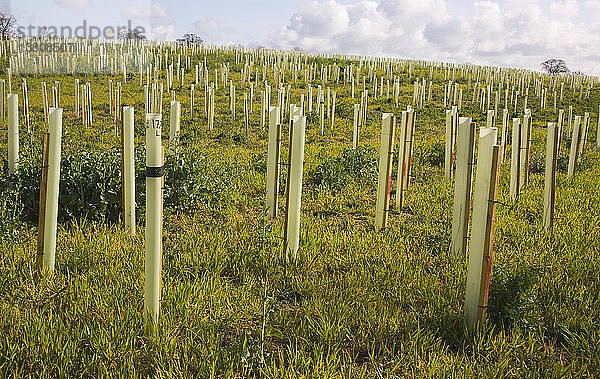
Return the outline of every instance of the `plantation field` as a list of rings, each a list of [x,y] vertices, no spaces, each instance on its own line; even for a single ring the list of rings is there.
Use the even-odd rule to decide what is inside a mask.
[[[326,119],[324,136],[319,135],[319,114],[307,114],[299,255],[296,262],[286,262],[284,247],[284,185],[280,186],[279,219],[271,220],[265,216],[265,196],[268,128],[260,125],[262,79],[255,87],[249,134],[245,137],[242,94],[250,89],[239,86],[244,60],[237,62],[235,50],[193,54],[184,85],[175,80],[175,98],[182,103],[181,134],[178,154],[165,156],[162,292],[158,338],[144,337],[143,305],[145,200],[144,95],[137,73],[130,73],[122,88],[122,105],[135,106],[137,235],[125,234],[121,220],[121,142],[109,110],[108,80],[122,81],[123,75],[12,75],[12,86],[20,91],[21,78],[27,78],[32,133],[28,134],[20,119],[21,162],[17,174],[8,175],[6,131],[0,134],[1,177],[0,182],[0,377],[135,377],[347,377],[592,377],[600,375],[600,154],[595,150],[600,90],[596,82],[587,99],[565,84],[565,95],[557,109],[573,108],[573,116],[591,112],[586,152],[572,179],[566,173],[571,137],[565,131],[558,161],[555,226],[551,232],[543,228],[543,196],[547,122],[557,122],[550,95],[545,110],[531,88],[528,106],[532,111],[533,129],[529,182],[514,203],[509,197],[510,147],[501,167],[487,322],[474,332],[466,331],[463,314],[468,257],[450,255],[454,183],[444,180],[445,109],[443,69],[430,71],[425,62],[399,63],[392,74],[400,78],[399,107],[391,97],[369,94],[367,123],[361,128],[360,149],[352,150],[353,105],[359,102],[363,83],[356,83],[355,99],[349,83],[312,79],[313,90],[319,83],[337,93],[334,127]],[[53,275],[37,275],[35,265],[42,133],[47,130],[42,103],[41,81],[50,84],[60,80],[63,110],[63,132],[56,270]],[[392,207],[388,227],[378,232],[374,227],[382,112],[399,115],[410,104],[416,113],[413,174],[405,208]],[[229,112],[229,87],[220,82],[216,93],[214,130],[209,130],[204,105],[204,86],[196,86],[195,119],[190,120],[190,83],[194,82],[193,66],[205,60],[213,82],[215,70],[227,63],[237,94],[236,121]],[[477,126],[485,126],[486,114],[472,98],[477,70],[492,70],[473,66],[455,79],[464,92],[461,116],[472,117]],[[92,84],[94,125],[85,128],[74,112],[75,78]],[[280,52],[291,59],[297,54],[310,65],[367,66],[366,61]],[[433,100],[419,107],[413,104],[413,83],[418,77],[433,81]],[[295,83],[288,72],[284,83],[291,86],[291,104],[298,104],[308,88],[303,76]],[[170,93],[165,91],[163,102],[163,143],[167,147]],[[267,71],[273,89],[271,105],[277,105],[277,86],[271,69]],[[287,163],[287,118],[283,124],[283,162]],[[243,55],[260,63],[268,52],[260,50]],[[520,98],[517,112],[509,106],[510,118],[524,116]],[[392,193],[394,197],[397,164],[394,160]],[[391,80],[385,70],[377,68],[377,76]],[[507,71],[508,75],[533,75],[522,71]],[[551,78],[539,75],[549,87]],[[6,60],[0,73],[6,78]],[[366,74],[367,90],[373,83]],[[282,169],[281,184],[288,178]]]

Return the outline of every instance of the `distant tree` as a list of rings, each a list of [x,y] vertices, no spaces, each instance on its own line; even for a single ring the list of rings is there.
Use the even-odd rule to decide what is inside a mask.
[[[17,23],[16,19],[13,15],[0,11],[0,37],[5,40],[8,36],[12,35],[15,30],[16,23]]]
[[[186,45],[196,44],[198,45],[203,43],[203,40],[197,34],[191,33],[187,33],[181,38],[177,39],[177,42],[188,44]]]
[[[130,29],[122,32],[119,34],[119,38],[121,39],[136,40],[146,40],[147,38],[139,29],[135,28],[134,29]]]
[[[569,73],[569,70],[564,60],[560,59],[550,59],[541,63],[542,68],[548,73],[551,74]]]

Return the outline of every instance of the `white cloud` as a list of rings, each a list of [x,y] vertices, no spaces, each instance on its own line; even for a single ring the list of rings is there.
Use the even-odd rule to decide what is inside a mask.
[[[171,13],[168,9],[161,5],[154,3],[151,7],[151,13],[150,15],[153,23],[160,23],[158,24],[170,22],[174,19]]]
[[[301,33],[316,36],[323,36],[332,37],[343,34],[348,30],[349,24],[349,17],[346,6],[337,4],[335,0],[329,0],[325,2],[317,2],[308,0],[302,3],[303,13],[292,18],[292,27]]]
[[[160,40],[164,41],[173,40],[176,38],[175,29],[175,25],[159,25],[151,28],[150,32],[148,34],[148,38],[154,40]]]
[[[212,18],[203,18],[194,22],[193,25],[194,32],[198,34],[203,40],[210,43],[221,42],[228,42],[232,41],[235,34],[235,30],[233,28],[225,26],[220,23],[216,20]]]
[[[155,3],[151,7],[145,8],[141,8],[133,6],[129,6],[123,9],[123,14],[127,17],[138,19],[145,21],[151,21],[152,23],[159,24],[168,23],[173,21],[173,16],[169,10],[163,6]]]
[[[148,8],[140,8],[133,6],[126,7],[123,11],[124,16],[131,19],[133,22],[141,23],[147,33],[147,38],[155,40],[174,40],[176,37],[176,28],[175,28],[173,16],[169,10],[161,5],[156,3]]]
[[[123,12],[124,16],[138,20],[142,20],[146,21],[149,20],[150,15],[150,11],[145,9],[141,9],[137,7],[133,6],[129,6],[122,10],[124,11]]]
[[[378,55],[437,60],[447,60],[461,63],[468,60],[473,63],[522,67],[539,70],[539,63],[548,58],[563,58],[571,68],[594,74],[600,74],[600,23],[597,18],[600,7],[600,0],[577,1],[573,0],[507,0],[503,2],[481,0],[472,2],[472,12],[462,12],[452,15],[451,2],[444,0],[379,0],[360,0],[353,4],[345,4],[338,0],[304,0],[286,26],[272,32],[270,36],[270,45],[277,48],[290,48],[299,47],[308,51],[329,53],[338,52],[350,54]],[[591,18],[590,12],[597,15]]]
[[[197,21],[193,24],[195,30],[202,35],[211,35],[215,33],[219,30],[219,25],[217,21],[211,18],[204,18]]]
[[[56,3],[62,7],[78,11],[82,11],[90,5],[90,0],[56,0]]]

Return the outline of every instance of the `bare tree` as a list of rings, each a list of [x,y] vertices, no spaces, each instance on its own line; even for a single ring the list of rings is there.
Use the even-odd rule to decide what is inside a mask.
[[[133,28],[135,29],[129,29],[120,33],[119,37],[120,39],[137,40],[145,40],[148,38],[137,28]]]
[[[560,59],[550,59],[541,63],[542,68],[548,73],[551,74],[569,73],[569,70],[564,60]]]
[[[0,11],[0,38],[4,39],[13,34],[15,27],[17,22],[15,17],[13,15]]]
[[[187,33],[181,38],[177,39],[177,42],[182,43],[184,43],[188,45],[193,44],[198,44],[198,45],[203,43],[203,40],[197,34],[191,33]]]

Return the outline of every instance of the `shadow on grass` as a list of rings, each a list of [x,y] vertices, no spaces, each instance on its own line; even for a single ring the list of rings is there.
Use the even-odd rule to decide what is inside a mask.
[[[532,267],[523,267],[513,270],[498,264],[493,270],[490,286],[490,291],[488,299],[488,316],[491,323],[503,329],[509,329],[515,326],[527,329],[535,328],[540,322],[536,310],[537,294],[536,285],[539,275],[539,269]]]

